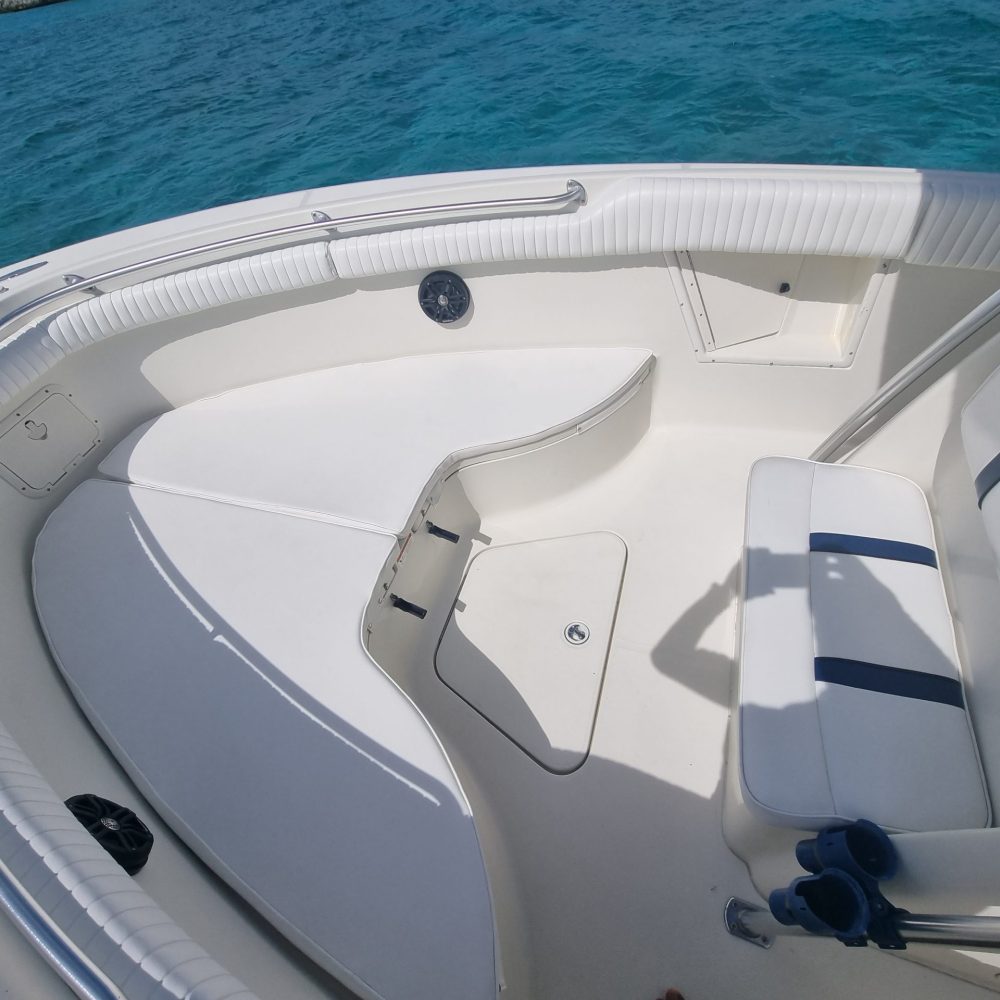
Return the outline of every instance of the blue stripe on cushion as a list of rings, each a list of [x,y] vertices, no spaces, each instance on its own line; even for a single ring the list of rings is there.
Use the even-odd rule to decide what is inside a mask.
[[[834,533],[816,532],[810,534],[810,550],[816,552],[824,552],[872,557],[920,564],[937,568],[936,554],[933,549],[917,544],[864,536]]]
[[[930,673],[835,657],[816,657],[814,661],[815,680],[882,693],[942,703],[964,709],[961,683],[956,679]]]
[[[975,478],[975,488],[980,509],[986,497],[1000,480],[1000,453],[989,462]]]

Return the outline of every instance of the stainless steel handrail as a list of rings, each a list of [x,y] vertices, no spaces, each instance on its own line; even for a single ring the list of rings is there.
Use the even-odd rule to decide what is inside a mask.
[[[986,299],[953,326],[889,380],[866,402],[847,418],[810,456],[813,461],[826,462],[857,434],[886,406],[911,386],[937,363],[1000,315],[1000,289]]]
[[[85,958],[80,951],[43,913],[4,865],[0,864],[0,909],[6,912],[18,929],[78,997],[84,1000],[125,1000],[124,994],[116,987]]]
[[[890,918],[892,926],[906,944],[914,943],[933,944],[966,949],[1000,950],[1000,917],[971,915],[913,914],[899,910]],[[817,936],[797,925],[780,924],[766,907],[733,898],[726,905],[727,929],[735,935],[768,949],[777,937],[794,937]]]
[[[200,255],[252,243],[288,236],[295,236],[319,230],[336,231],[342,228],[362,226],[431,215],[466,215],[485,212],[504,212],[516,209],[557,209],[573,204],[586,204],[587,195],[584,186],[571,178],[567,183],[565,193],[521,198],[501,199],[387,210],[331,219],[324,213],[314,212],[314,221],[229,238],[180,250],[109,270],[88,278],[79,278],[73,275],[63,276],[70,283],[30,300],[0,318],[0,330],[13,321],[45,305],[72,293],[91,289],[100,284],[150,268]]]
[[[963,948],[983,948],[991,950],[1000,949],[1000,918],[993,916],[975,916],[903,913],[894,919],[895,928],[905,941],[913,943],[939,944]]]

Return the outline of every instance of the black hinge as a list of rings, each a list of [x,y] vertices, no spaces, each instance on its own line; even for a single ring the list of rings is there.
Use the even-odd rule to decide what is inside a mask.
[[[390,594],[390,601],[393,607],[412,615],[422,620],[427,616],[427,609],[421,607],[395,594]]]
[[[428,520],[426,523],[428,533],[434,536],[448,541],[452,543],[458,543],[460,540],[460,535],[442,527]]]

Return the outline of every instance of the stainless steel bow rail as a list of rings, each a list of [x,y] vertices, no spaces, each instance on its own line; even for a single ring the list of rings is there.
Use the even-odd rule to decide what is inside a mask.
[[[187,248],[119,267],[85,278],[78,275],[63,275],[65,285],[28,301],[0,318],[0,331],[10,323],[42,306],[56,301],[70,294],[90,290],[103,283],[151,268],[202,255],[258,242],[303,235],[316,231],[327,231],[335,235],[340,229],[375,226],[384,223],[436,215],[460,217],[475,215],[516,211],[541,211],[556,210],[572,205],[584,205],[587,199],[586,189],[579,181],[569,179],[564,193],[552,195],[455,203],[388,210],[334,218],[321,211],[312,211],[312,221],[233,237]],[[7,274],[11,278],[34,268],[29,267]]]

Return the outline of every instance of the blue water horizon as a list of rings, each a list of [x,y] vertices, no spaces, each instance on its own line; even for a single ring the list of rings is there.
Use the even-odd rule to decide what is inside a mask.
[[[175,215],[270,194],[366,179],[454,170],[577,163],[652,162],[825,163],[1000,171],[1000,5],[994,0],[672,0],[540,2],[353,0],[70,0],[0,18],[2,121],[0,161],[0,266],[98,235]]]

